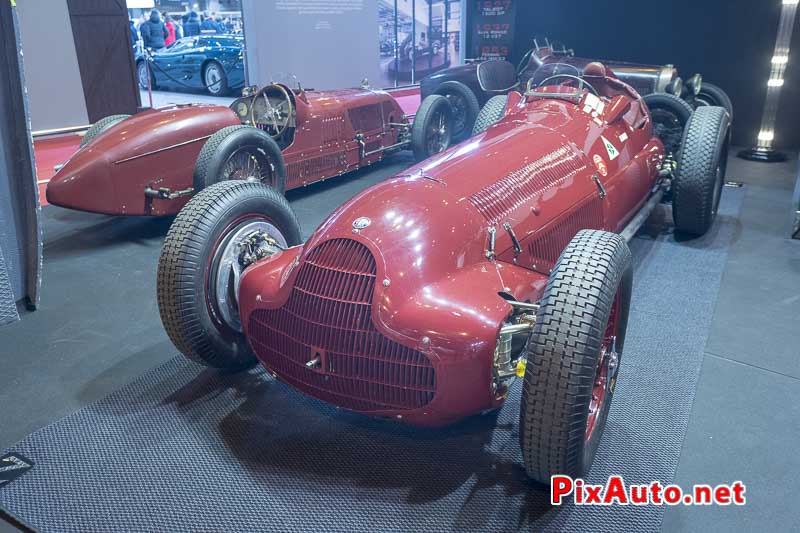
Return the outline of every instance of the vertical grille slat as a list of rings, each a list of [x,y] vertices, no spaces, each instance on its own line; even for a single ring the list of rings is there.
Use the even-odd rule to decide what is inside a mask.
[[[436,389],[435,371],[429,359],[423,354],[384,337],[375,327],[371,318],[371,305],[376,277],[375,261],[368,249],[353,239],[334,239],[321,244],[309,252],[301,266],[288,300],[282,308],[257,310],[250,316],[249,331],[253,346],[260,358],[285,381],[308,394],[346,408],[361,411],[418,409],[433,400]],[[319,351],[322,355],[322,369],[309,370],[305,365]]]

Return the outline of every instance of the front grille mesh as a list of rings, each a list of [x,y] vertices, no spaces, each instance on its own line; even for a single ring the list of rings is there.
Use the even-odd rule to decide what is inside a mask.
[[[422,353],[399,344],[382,335],[374,326],[371,315],[371,303],[376,280],[376,263],[368,249],[356,241],[348,239],[334,239],[320,244],[308,254],[301,266],[289,298],[283,307],[276,309],[260,309],[251,314],[249,326],[250,340],[260,359],[286,382],[309,394],[342,407],[361,411],[418,409],[433,400],[436,388],[435,371],[429,359]],[[319,366],[311,370],[305,363],[318,358]]]

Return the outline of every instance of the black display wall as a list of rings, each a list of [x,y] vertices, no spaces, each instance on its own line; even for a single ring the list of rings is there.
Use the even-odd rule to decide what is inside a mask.
[[[608,1],[586,0],[558,1],[525,0],[518,3],[512,62],[518,60],[529,47],[533,35],[545,35],[561,41],[575,50],[576,55],[661,64],[674,63],[685,78],[695,72],[700,72],[704,78],[722,87],[729,93],[734,105],[734,143],[740,145],[754,145],[759,126],[782,0],[624,0]],[[796,20],[790,64],[787,69],[775,139],[776,147],[800,148],[800,31]]]

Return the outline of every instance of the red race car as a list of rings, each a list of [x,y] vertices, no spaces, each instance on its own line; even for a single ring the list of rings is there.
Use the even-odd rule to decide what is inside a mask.
[[[48,184],[46,194],[49,203],[72,209],[115,215],[167,215],[177,213],[193,194],[214,183],[234,179],[257,180],[280,192],[346,173],[381,160],[385,155],[400,149],[412,149],[419,161],[447,148],[450,144],[451,106],[443,97],[425,99],[415,116],[407,116],[389,93],[365,87],[330,91],[292,90],[285,84],[271,84],[259,90],[251,89],[229,107],[213,105],[178,105],[148,110],[133,116],[117,115],[98,121],[83,138],[80,150],[62,167]]]
[[[179,213],[166,238],[158,268],[158,302],[163,323],[174,345],[191,360],[221,369],[245,368],[259,361],[277,378],[310,395],[346,409],[433,427],[502,406],[514,378],[523,377],[520,438],[527,473],[543,483],[554,474],[582,475],[591,463],[606,421],[623,353],[631,294],[631,255],[626,242],[670,189],[676,230],[690,234],[706,233],[715,216],[726,166],[729,118],[723,107],[701,107],[691,117],[677,162],[670,157],[654,134],[650,115],[639,94],[596,62],[580,77],[557,75],[525,92],[493,97],[480,113],[483,132],[387,181],[369,188],[336,210],[303,245],[297,221],[284,198],[268,187],[249,182],[223,182],[201,192]]]

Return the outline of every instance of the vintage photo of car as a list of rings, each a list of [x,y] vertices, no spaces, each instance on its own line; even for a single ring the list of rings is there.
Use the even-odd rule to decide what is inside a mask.
[[[48,202],[66,208],[113,215],[168,215],[177,213],[192,195],[216,182],[233,179],[261,181],[280,192],[347,173],[377,162],[398,149],[411,149],[419,161],[447,148],[451,142],[452,109],[446,98],[436,95],[424,100],[415,115],[407,115],[389,92],[369,88],[365,83],[361,88],[320,91],[291,88],[287,84],[273,83],[260,89],[250,88],[228,107],[208,104],[173,105],[144,111],[132,116],[115,115],[96,122],[82,140],[82,147],[49,181],[46,191]]]
[[[477,117],[474,137],[364,191],[334,211],[303,244],[296,217],[280,192],[257,181],[227,181],[206,187],[180,211],[166,238],[158,265],[157,294],[162,322],[173,344],[191,360],[219,369],[244,369],[260,361],[274,376],[307,394],[346,409],[423,426],[439,426],[502,406],[513,378],[523,378],[519,431],[525,469],[532,479],[546,483],[553,474],[583,476],[593,461],[607,418],[624,349],[632,282],[631,254],[626,243],[669,191],[676,231],[691,235],[705,234],[714,220],[725,175],[731,118],[723,107],[701,107],[691,115],[677,155],[667,152],[654,130],[651,113],[640,94],[600,63],[588,63],[580,76],[555,72],[534,86],[490,98]]]
[[[453,106],[455,115],[454,138],[458,141],[469,135],[480,108],[493,96],[507,93],[512,90],[523,90],[532,79],[535,84],[554,72],[575,75],[581,75],[586,66],[595,60],[573,56],[573,51],[546,39],[540,41],[535,38],[533,48],[527,51],[516,67],[507,61],[492,61],[472,62],[440,71],[421,80],[421,91],[423,96],[434,94],[446,96]],[[725,107],[732,119],[733,113],[732,104],[723,90],[703,80],[699,73],[684,80],[680,77],[676,68],[671,65],[660,66],[616,61],[601,60],[603,64],[614,71],[617,77],[630,85],[646,99],[647,104],[654,113],[654,120],[660,129],[666,130],[668,150],[676,150],[682,132],[693,109],[700,106],[709,105]]]
[[[149,89],[204,90],[213,96],[222,96],[241,89],[245,86],[244,59],[243,51],[244,43],[243,37],[239,35],[204,35],[183,38],[160,50],[142,50],[136,57],[137,75],[141,89]]]

